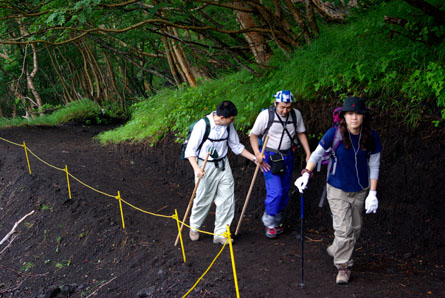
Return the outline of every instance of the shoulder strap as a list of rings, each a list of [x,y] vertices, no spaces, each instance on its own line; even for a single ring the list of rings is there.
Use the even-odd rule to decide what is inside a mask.
[[[294,138],[292,138],[286,126],[288,122],[289,113],[286,119],[286,123],[283,123],[283,122],[278,115],[278,118],[280,122],[283,127],[283,133],[282,138],[284,134],[284,132],[286,132],[290,140],[291,144],[297,146],[298,144],[298,140],[297,143],[295,143]],[[293,108],[292,108],[290,113],[291,115],[292,121],[294,124],[294,137],[297,133],[296,122],[296,114]],[[281,141],[280,139],[280,143],[281,145]]]
[[[339,128],[339,126],[337,126],[335,131],[334,138],[332,144],[332,148],[335,153],[339,145],[342,140],[341,132]]]
[[[264,136],[267,135],[268,131],[272,125],[274,121],[275,113],[275,107],[273,106],[269,106],[268,109],[268,121],[267,126],[263,134]]]
[[[297,118],[295,110],[292,108],[290,113],[291,113],[292,120],[294,124],[294,129],[296,135],[297,133]]]
[[[206,124],[206,127],[204,135],[202,140],[199,146],[198,147],[198,155],[200,151],[202,146],[206,140],[207,140],[210,133],[210,122],[207,116],[206,116],[201,119],[205,119],[204,120]]]
[[[327,180],[330,174],[335,175],[337,163],[336,149],[337,150],[342,139],[341,133],[339,127],[337,126],[335,130],[334,138],[331,147],[330,153],[332,158],[330,158],[327,170]],[[332,172],[331,170],[332,167]]]

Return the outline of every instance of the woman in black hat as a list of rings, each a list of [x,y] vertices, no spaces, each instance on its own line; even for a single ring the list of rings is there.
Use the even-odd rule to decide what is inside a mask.
[[[301,194],[306,189],[309,179],[313,175],[312,171],[325,152],[332,148],[338,147],[331,154],[333,165],[328,173],[327,186],[327,197],[333,217],[334,241],[327,249],[327,253],[334,259],[334,264],[339,270],[335,281],[339,284],[347,284],[351,273],[350,269],[353,264],[352,256],[355,244],[360,234],[362,223],[362,214],[364,206],[367,214],[376,212],[378,205],[376,193],[380,162],[380,154],[382,147],[378,134],[370,128],[370,117],[363,99],[356,97],[347,97],[344,102],[340,116],[341,120],[338,129],[334,128],[329,129],[325,134],[302,172],[302,176],[294,182]],[[338,146],[334,146],[335,140],[341,140]]]

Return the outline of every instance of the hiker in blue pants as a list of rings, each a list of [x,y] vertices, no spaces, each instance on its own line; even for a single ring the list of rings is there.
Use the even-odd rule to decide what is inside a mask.
[[[310,154],[309,144],[305,132],[305,127],[301,113],[296,109],[292,108],[292,104],[294,100],[292,93],[288,90],[284,90],[277,92],[274,96],[274,105],[263,111],[259,114],[250,133],[250,142],[257,160],[260,162],[264,159],[270,166],[270,171],[263,170],[267,194],[265,201],[265,212],[263,213],[262,220],[265,227],[265,235],[269,238],[275,238],[283,232],[282,222],[283,212],[289,201],[288,193],[291,185],[292,171],[294,161],[294,157],[293,153],[296,149],[298,143],[294,138],[298,138],[306,154],[306,162],[309,158]],[[266,135],[270,135],[267,143],[264,156],[261,155],[259,140],[264,140]]]
[[[333,165],[328,174],[327,187],[327,197],[332,214],[334,233],[333,243],[327,249],[327,253],[333,258],[334,266],[339,270],[336,279],[336,284],[347,284],[349,280],[353,263],[352,257],[355,244],[360,234],[362,225],[362,214],[364,207],[367,213],[375,213],[378,207],[377,192],[377,186],[380,164],[380,154],[382,147],[378,134],[370,126],[370,117],[363,99],[356,97],[347,97],[344,102],[340,116],[340,123],[338,129],[334,128],[329,129],[322,138],[319,144],[311,156],[306,167],[302,172],[302,176],[294,182],[301,194],[307,186],[309,179],[312,175],[312,171],[325,152],[337,147],[332,154]],[[341,141],[335,145],[336,139]]]

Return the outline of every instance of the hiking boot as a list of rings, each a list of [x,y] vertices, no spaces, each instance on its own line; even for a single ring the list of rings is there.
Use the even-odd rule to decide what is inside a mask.
[[[276,228],[270,228],[266,227],[266,229],[265,233],[266,237],[270,238],[271,239],[276,238],[278,235]]]
[[[189,236],[192,241],[197,241],[199,238],[199,232],[195,231],[191,229],[190,228]]]
[[[339,265],[338,272],[336,279],[336,283],[339,284],[347,284],[349,280],[351,272],[349,268],[348,268],[346,264],[341,264],[343,265]]]
[[[326,249],[327,253],[330,257],[334,257],[334,250],[332,246],[332,245],[330,246]]]
[[[215,244],[219,244],[224,245],[227,240],[227,244],[228,242],[226,237],[218,236],[214,236],[213,243]],[[234,239],[231,239],[231,243],[233,244],[234,243]]]
[[[284,232],[284,228],[280,226],[275,228],[277,236],[278,235],[279,235],[283,233]]]

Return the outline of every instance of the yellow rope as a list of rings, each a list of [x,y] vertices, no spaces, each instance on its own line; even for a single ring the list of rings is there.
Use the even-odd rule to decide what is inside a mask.
[[[193,286],[183,297],[186,297],[196,286],[208,272],[213,265],[221,254],[224,249],[229,241],[231,241],[230,232],[225,232],[222,234],[216,234],[209,232],[197,229],[195,229],[179,220],[176,209],[174,215],[170,216],[153,213],[142,209],[137,207],[122,199],[118,190],[118,196],[112,195],[96,189],[83,182],[72,174],[68,172],[67,166],[64,168],[60,168],[50,164],[42,159],[26,147],[25,143],[22,145],[8,140],[0,137],[0,139],[11,144],[22,147],[27,151],[25,153],[29,152],[37,159],[48,166],[57,170],[65,172],[67,174],[67,178],[69,193],[70,193],[69,179],[68,178],[70,176],[82,185],[100,194],[119,200],[119,202],[123,202],[134,209],[150,215],[166,218],[171,218],[177,221],[178,229],[179,227],[179,223],[181,223],[189,228],[204,234],[212,235],[217,236],[222,236],[226,238],[226,241],[217,255],[213,260],[207,269],[195,283]],[[231,247],[231,251],[230,251],[234,273],[234,277],[236,280],[236,273],[235,268],[233,251]],[[120,204],[123,227],[125,228],[123,217],[122,208]],[[237,295],[238,298],[239,296],[237,284],[235,280],[235,284]],[[183,250],[184,258],[185,262],[185,255]]]
[[[11,144],[21,147],[23,147],[23,145],[21,144],[16,143],[8,140],[1,137],[0,136],[0,140],[2,140]]]
[[[98,190],[94,188],[83,182],[76,177],[74,176],[70,173],[69,174],[70,178],[71,177],[78,182],[88,188],[96,192],[106,196],[111,197],[115,199],[116,199],[116,196],[114,195],[108,194],[104,192]]]
[[[179,222],[183,224],[185,226],[195,231],[205,234],[216,236],[223,236],[224,238],[226,232],[225,232],[222,234],[217,234],[201,230],[194,228],[193,228],[185,223],[183,223],[183,222],[179,220]]]
[[[50,164],[39,157],[34,153],[27,147],[26,146],[27,151],[28,151],[35,157],[40,161],[45,164],[57,170],[65,172],[65,169],[63,168],[59,168]]]
[[[133,205],[128,202],[127,202],[123,199],[121,199],[123,203],[124,203],[133,208],[136,210],[141,211],[141,212],[155,216],[167,218],[175,218],[172,216],[170,216],[158,214],[147,211],[144,210]]]
[[[192,287],[183,297],[183,298],[187,296],[196,286],[202,279],[207,273],[213,265],[220,255],[224,249],[228,241],[228,237],[227,239],[223,246],[217,255],[213,260],[207,269],[202,275],[195,283]]]

